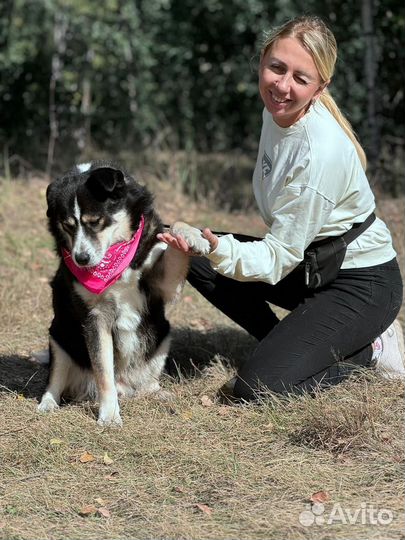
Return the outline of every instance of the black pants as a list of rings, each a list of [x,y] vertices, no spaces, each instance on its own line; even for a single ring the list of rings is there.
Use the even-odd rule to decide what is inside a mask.
[[[261,387],[280,393],[311,391],[316,387],[335,384],[347,377],[355,367],[371,365],[372,343],[395,319],[402,303],[402,280],[396,259],[382,265],[352,270],[341,270],[333,283],[322,289],[312,291],[305,287],[303,269],[299,267],[274,286],[263,282],[241,282],[224,277],[213,270],[208,260],[201,257],[192,257],[188,280],[206,299],[259,340],[259,344],[251,356],[239,370],[234,392],[235,397],[247,400],[254,399]],[[281,321],[270,308],[269,303],[291,311]]]

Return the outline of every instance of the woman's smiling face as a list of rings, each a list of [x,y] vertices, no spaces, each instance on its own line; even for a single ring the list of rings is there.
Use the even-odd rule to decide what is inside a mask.
[[[327,84],[322,82],[311,54],[306,50],[296,38],[280,38],[269,48],[261,59],[259,75],[259,89],[261,97],[266,108],[273,117],[274,121],[281,127],[289,127],[299,120],[305,113],[313,100],[319,96]]]

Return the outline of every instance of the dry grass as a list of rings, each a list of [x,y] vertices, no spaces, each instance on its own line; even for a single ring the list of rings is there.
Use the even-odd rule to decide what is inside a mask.
[[[233,373],[228,363],[236,364],[246,357],[254,341],[209,306],[188,287],[183,302],[171,310],[171,318],[175,326],[170,376],[163,382],[175,395],[173,402],[164,404],[150,398],[122,402],[123,430],[101,430],[95,422],[96,410],[92,403],[66,405],[53,415],[41,416],[36,412],[37,399],[45,385],[46,369],[27,361],[32,351],[45,347],[51,314],[48,280],[55,268],[51,242],[46,230],[44,196],[45,184],[39,180],[26,184],[18,182],[0,184],[0,400],[2,413],[0,427],[0,539],[96,539],[101,538],[274,539],[401,538],[404,524],[403,501],[404,430],[403,425],[404,384],[380,379],[372,373],[360,373],[358,377],[319,395],[285,398],[269,395],[261,405],[227,406],[216,399],[216,390]],[[157,202],[167,222],[179,216],[198,224],[207,223],[214,227],[261,233],[260,223],[251,216],[226,215],[193,205],[164,187]],[[305,526],[298,520],[315,492],[325,492],[324,523]],[[397,244],[403,237],[403,201],[385,201],[380,206],[387,213]],[[393,521],[386,525],[372,523],[365,510],[392,511]],[[339,519],[326,523],[335,508],[343,509]],[[364,512],[349,524],[350,515],[360,509]],[[82,463],[86,451],[92,459]]]

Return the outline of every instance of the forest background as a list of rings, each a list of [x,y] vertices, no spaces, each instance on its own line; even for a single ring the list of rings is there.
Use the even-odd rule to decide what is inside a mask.
[[[330,25],[338,40],[339,58],[331,91],[343,111],[347,115],[367,152],[370,182],[382,192],[395,197],[403,193],[404,147],[404,49],[405,8],[398,0],[215,0],[20,0],[2,0],[0,4],[0,111],[0,175],[7,178],[31,175],[42,171],[51,177],[76,162],[96,157],[116,157],[130,169],[148,166],[161,178],[173,178],[173,156],[177,156],[177,176],[182,188],[195,197],[213,195],[218,204],[240,209],[249,204],[250,179],[260,133],[262,105],[257,93],[257,73],[260,49],[266,31],[290,17],[303,14],[318,14]]]

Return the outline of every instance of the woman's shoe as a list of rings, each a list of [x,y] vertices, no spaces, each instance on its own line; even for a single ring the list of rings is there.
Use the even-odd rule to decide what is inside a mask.
[[[396,378],[405,379],[405,355],[404,336],[400,322],[396,319],[380,337],[381,343],[380,342],[381,351],[376,360],[375,368],[383,377],[391,379]]]

